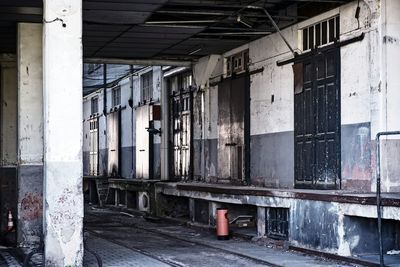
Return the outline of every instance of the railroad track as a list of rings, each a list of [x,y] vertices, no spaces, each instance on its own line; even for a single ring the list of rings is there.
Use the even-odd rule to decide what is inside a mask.
[[[189,240],[177,236],[153,229],[146,228],[146,227],[135,225],[118,221],[119,225],[103,225],[100,223],[95,225],[95,229],[102,229],[124,227],[130,227],[142,231],[161,236],[167,239],[171,240],[179,241],[179,243],[184,243],[188,245],[188,247],[192,246],[203,247],[224,253],[233,255],[246,260],[250,263],[266,266],[277,267],[282,267],[282,266],[263,260],[246,255],[242,253],[233,251],[208,244],[199,241]],[[176,261],[172,261],[156,255],[142,248],[135,246],[131,244],[127,245],[109,236],[106,236],[89,227],[85,229],[98,238],[102,238],[107,240],[113,243],[152,258],[170,266],[177,267],[185,267],[188,265],[177,263]],[[103,219],[105,219],[99,215],[90,214],[93,216]]]

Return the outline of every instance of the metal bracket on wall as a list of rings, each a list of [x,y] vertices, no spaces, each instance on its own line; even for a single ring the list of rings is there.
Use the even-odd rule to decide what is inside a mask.
[[[235,76],[236,75],[232,75],[233,78],[235,78],[239,77],[243,75],[250,75],[250,76],[258,73],[262,73],[264,71],[264,67],[260,67],[262,68],[259,68],[246,72],[240,74]],[[210,82],[209,85],[211,87],[216,86],[224,81],[223,75],[219,75],[219,76],[212,77],[208,80],[211,80],[219,78],[219,80],[218,81]]]

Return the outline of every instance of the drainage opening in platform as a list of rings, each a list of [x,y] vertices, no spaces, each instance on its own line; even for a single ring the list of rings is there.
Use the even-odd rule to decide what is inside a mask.
[[[204,200],[194,200],[194,221],[203,224],[208,224],[209,222],[209,202]]]
[[[137,201],[138,195],[136,191],[126,191],[126,196],[127,204],[126,202],[127,208],[132,209],[138,209]]]
[[[158,208],[159,209],[159,213],[163,216],[174,218],[189,220],[190,216],[189,215],[189,199],[185,197],[167,196],[169,195],[160,194],[159,197],[159,202],[160,204]]]
[[[344,216],[345,236],[345,241],[349,243],[352,255],[369,255],[377,254],[379,247],[377,229],[377,220],[374,218],[370,218],[351,216]],[[400,221],[386,219],[382,219],[382,228],[383,248],[385,254],[392,255],[397,255],[400,263]]]
[[[126,206],[127,203],[126,198],[126,191],[124,190],[118,190],[118,205],[121,206]]]
[[[267,232],[267,236],[271,238],[277,239],[288,240],[289,210],[288,208],[268,208],[267,219],[266,217]]]
[[[257,207],[252,205],[236,204],[220,204],[224,207],[228,208],[229,219],[230,225],[231,230],[236,234],[241,235],[245,237],[253,237],[257,236],[257,227],[256,223],[257,215]]]

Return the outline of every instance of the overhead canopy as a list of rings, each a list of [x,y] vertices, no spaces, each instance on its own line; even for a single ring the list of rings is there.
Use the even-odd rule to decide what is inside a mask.
[[[275,31],[265,13],[260,10],[245,8],[249,5],[265,7],[281,29],[349,1],[345,0],[326,0],[322,1],[310,0],[263,0],[259,1],[251,0],[83,0],[83,41],[85,58],[159,59],[178,60],[189,60],[210,54],[219,54],[253,40],[269,34]],[[16,53],[16,22],[42,22],[42,0],[0,0],[0,53]]]

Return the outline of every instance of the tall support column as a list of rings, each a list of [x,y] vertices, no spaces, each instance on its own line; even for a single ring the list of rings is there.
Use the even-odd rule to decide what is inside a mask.
[[[257,233],[258,237],[262,237],[266,235],[266,208],[264,207],[257,207]]]
[[[386,0],[382,1],[366,1],[370,10],[372,19],[370,24],[376,27],[376,31],[371,31],[370,33],[374,39],[371,40],[370,58],[371,88],[371,137],[374,141],[378,132],[395,131],[400,131],[400,122],[399,118],[400,108],[398,104],[400,100],[400,77],[398,74],[398,59],[400,56],[400,51],[398,48],[398,41],[400,38],[400,14],[398,10],[400,7],[400,2],[395,0]],[[382,136],[380,145],[381,188],[382,192],[398,192],[400,188],[400,182],[398,178],[400,174],[400,168],[395,159],[398,157],[400,150],[400,135]],[[372,191],[377,190],[376,179],[372,184]],[[375,149],[374,153],[378,153]]]
[[[18,62],[18,166],[18,242],[22,246],[31,246],[39,243],[42,234],[43,180],[43,92],[42,69],[42,24],[24,23],[18,24],[18,48],[17,52]]]
[[[82,11],[82,0],[44,0],[43,63],[44,103],[44,221],[45,247],[45,266],[82,266],[83,250],[83,204],[82,181],[83,170],[82,159]]]
[[[161,157],[161,180],[168,180],[172,177],[169,177],[170,172],[169,167],[169,161],[170,163],[169,154],[169,135],[168,137],[169,129],[169,91],[168,84],[165,79],[162,79],[161,90],[161,112],[162,116],[161,123],[161,143],[160,147]]]

